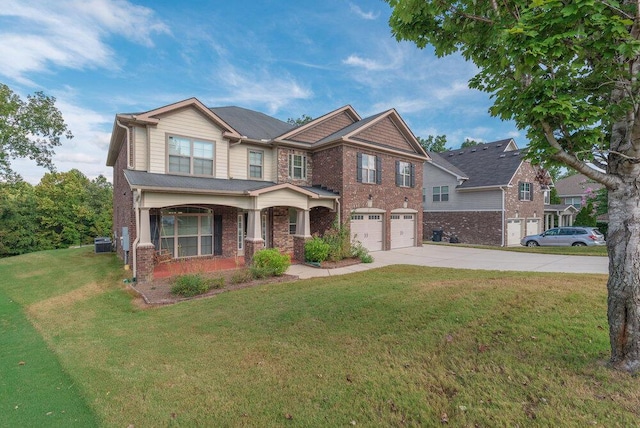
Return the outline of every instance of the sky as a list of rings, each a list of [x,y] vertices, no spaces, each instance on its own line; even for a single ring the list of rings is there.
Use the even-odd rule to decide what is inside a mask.
[[[298,0],[294,1],[262,0],[192,0],[180,2],[173,0],[0,0],[0,80],[23,98],[39,90],[57,99],[56,104],[75,138],[63,141],[53,159],[58,172],[77,168],[91,179],[101,174],[111,180],[113,170],[105,164],[115,114],[147,111],[194,96],[210,107],[233,105],[259,111],[285,121],[307,115],[315,118],[349,103],[363,118],[395,107],[416,136],[446,135],[449,148],[457,148],[467,138],[485,142],[514,137],[519,146],[526,146],[524,131],[518,131],[514,123],[490,117],[488,110],[492,103],[489,95],[468,88],[468,81],[478,70],[458,55],[436,58],[431,47],[421,50],[409,42],[396,42],[387,23],[392,9],[383,0]],[[47,171],[26,160],[14,160],[11,166],[27,181],[36,185]]]

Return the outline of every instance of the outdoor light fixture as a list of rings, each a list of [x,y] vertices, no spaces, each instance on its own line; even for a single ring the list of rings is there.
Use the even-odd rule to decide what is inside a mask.
[[[367,203],[367,207],[370,208],[372,207],[372,202],[373,198],[372,194],[369,194]]]
[[[408,197],[406,196],[405,195],[404,200],[403,207],[406,208],[407,208],[408,204]]]

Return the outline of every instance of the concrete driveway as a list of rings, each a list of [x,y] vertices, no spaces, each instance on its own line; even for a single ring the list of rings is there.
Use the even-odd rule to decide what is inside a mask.
[[[422,247],[412,247],[388,251],[380,251],[371,253],[374,258],[374,262],[369,264],[361,264],[335,269],[319,269],[304,265],[292,265],[286,273],[296,275],[302,279],[306,278],[338,275],[365,270],[395,264],[407,264],[436,267],[447,267],[465,269],[516,271],[581,273],[608,274],[608,257],[551,255],[547,254],[536,254],[440,245],[427,244]]]

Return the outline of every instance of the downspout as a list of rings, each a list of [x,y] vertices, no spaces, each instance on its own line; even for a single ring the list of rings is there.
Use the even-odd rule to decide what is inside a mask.
[[[125,130],[126,142],[126,148],[127,164],[127,168],[131,168],[130,161],[130,143],[129,128],[123,125],[116,119],[116,123],[117,125]]]
[[[505,248],[505,222],[506,218],[505,207],[505,196],[506,192],[504,187],[500,185],[499,189],[500,188],[502,192],[501,205],[502,205],[501,210],[501,215],[502,219],[501,224],[501,246]]]
[[[132,266],[133,278],[137,278],[137,244],[139,243],[140,231],[140,209],[141,193],[139,189],[137,189],[133,192],[134,204],[134,212],[136,232],[136,237],[132,245],[131,252],[132,250]]]
[[[339,199],[340,198],[336,198],[337,212],[337,224],[340,225],[341,225],[341,205]]]

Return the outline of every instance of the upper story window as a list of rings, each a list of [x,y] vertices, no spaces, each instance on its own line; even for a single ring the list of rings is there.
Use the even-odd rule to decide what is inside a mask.
[[[435,186],[434,188],[433,186],[433,191],[432,198],[433,202],[445,202],[449,200],[449,186]]]
[[[520,182],[519,185],[519,200],[526,201],[532,201],[532,195],[533,197],[532,188],[532,183],[526,182]]]
[[[549,205],[551,200],[550,193],[550,191],[549,190],[545,190],[544,193],[544,203],[545,205]]]
[[[212,176],[214,173],[214,142],[202,141],[184,137],[168,136],[168,171],[182,174],[201,175]]]
[[[566,197],[565,199],[564,197],[565,203],[565,204],[572,205],[577,208],[581,208],[582,204],[582,198],[580,197]]]
[[[377,156],[360,153],[357,154],[357,182],[368,183],[381,184],[381,159]]]
[[[408,162],[396,161],[396,185],[403,187],[415,187],[414,169],[414,165]]]
[[[306,179],[307,171],[307,160],[305,155],[297,154],[289,154],[289,177],[293,179]]]
[[[248,156],[249,166],[249,178],[262,179],[263,177],[263,165],[264,153],[263,151],[249,150]]]

